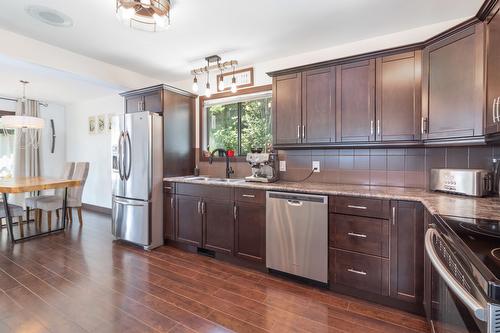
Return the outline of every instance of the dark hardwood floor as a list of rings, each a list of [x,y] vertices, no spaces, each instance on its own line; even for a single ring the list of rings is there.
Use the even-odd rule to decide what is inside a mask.
[[[83,228],[76,222],[65,232],[10,246],[5,228],[0,233],[0,332],[229,332],[381,332],[429,332],[424,318],[346,297],[251,270],[235,266],[206,257],[180,251],[171,247],[163,247],[149,253],[125,244],[113,242],[110,232],[110,220],[108,216],[85,211]]]

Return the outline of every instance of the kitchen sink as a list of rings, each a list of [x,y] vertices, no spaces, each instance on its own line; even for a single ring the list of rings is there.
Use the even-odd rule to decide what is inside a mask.
[[[216,182],[223,182],[230,183],[239,182],[243,180],[244,179],[234,179],[218,178],[204,177],[201,176],[197,177],[185,177],[186,180],[194,181],[198,181],[211,182],[209,181]]]

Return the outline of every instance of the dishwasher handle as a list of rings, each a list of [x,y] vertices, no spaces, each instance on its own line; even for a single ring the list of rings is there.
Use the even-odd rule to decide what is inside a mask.
[[[290,200],[287,200],[288,205],[297,207],[301,207],[303,204],[303,202],[298,200],[294,200],[288,199]]]

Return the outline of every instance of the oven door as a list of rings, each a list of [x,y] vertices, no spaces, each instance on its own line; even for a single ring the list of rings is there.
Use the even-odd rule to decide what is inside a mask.
[[[488,333],[486,321],[487,315],[487,303],[483,300],[479,299],[472,283],[461,269],[459,264],[454,257],[454,253],[448,246],[442,238],[437,230],[433,228],[429,228],[426,233],[425,240],[426,253],[431,264],[430,275],[431,273],[431,291],[430,314],[433,331],[437,333]]]

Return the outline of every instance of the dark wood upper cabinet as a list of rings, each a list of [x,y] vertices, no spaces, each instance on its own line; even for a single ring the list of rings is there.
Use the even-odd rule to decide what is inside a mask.
[[[154,112],[159,113],[163,112],[164,108],[163,107],[163,91],[161,90],[157,90],[144,94],[143,99],[144,97],[144,106],[143,110],[146,111]]]
[[[422,109],[426,127],[424,135],[424,139],[436,139],[476,136],[483,135],[484,91],[484,24],[477,24],[439,41],[425,48],[423,56],[423,90]]]
[[[421,204],[416,202],[395,201],[391,201],[391,211],[392,209],[391,226],[390,265],[390,296],[400,300],[416,304],[421,304],[423,300],[424,274],[423,275],[424,263],[424,221],[423,208]]]
[[[487,85],[485,130],[485,134],[488,134],[500,132],[500,15],[496,12],[489,20],[486,26],[486,30],[487,74]]]
[[[392,141],[397,140],[406,141],[419,140],[421,136],[420,134],[421,100],[421,51],[416,51],[377,58],[376,63],[376,137],[377,141]]]
[[[300,143],[302,138],[301,109],[301,73],[286,75],[273,78],[273,133],[275,144],[293,144]]]
[[[139,112],[143,110],[143,96],[139,96],[136,95],[132,96],[125,97],[125,111],[126,113],[130,113]]]
[[[337,66],[336,75],[336,132],[337,142],[375,141],[375,104],[375,59],[368,60]]]
[[[226,254],[232,254],[234,247],[234,206],[232,201],[227,201],[208,198],[204,198],[202,203],[203,225],[204,229],[203,234],[203,248]]]
[[[302,123],[301,134],[303,143],[326,143],[335,142],[335,67],[329,67],[327,68],[309,71],[302,73]]]
[[[201,198],[192,196],[176,195],[176,214],[175,219],[176,225],[175,229],[176,233],[176,240],[180,242],[198,247],[200,247],[202,243],[202,225],[201,202]]]

